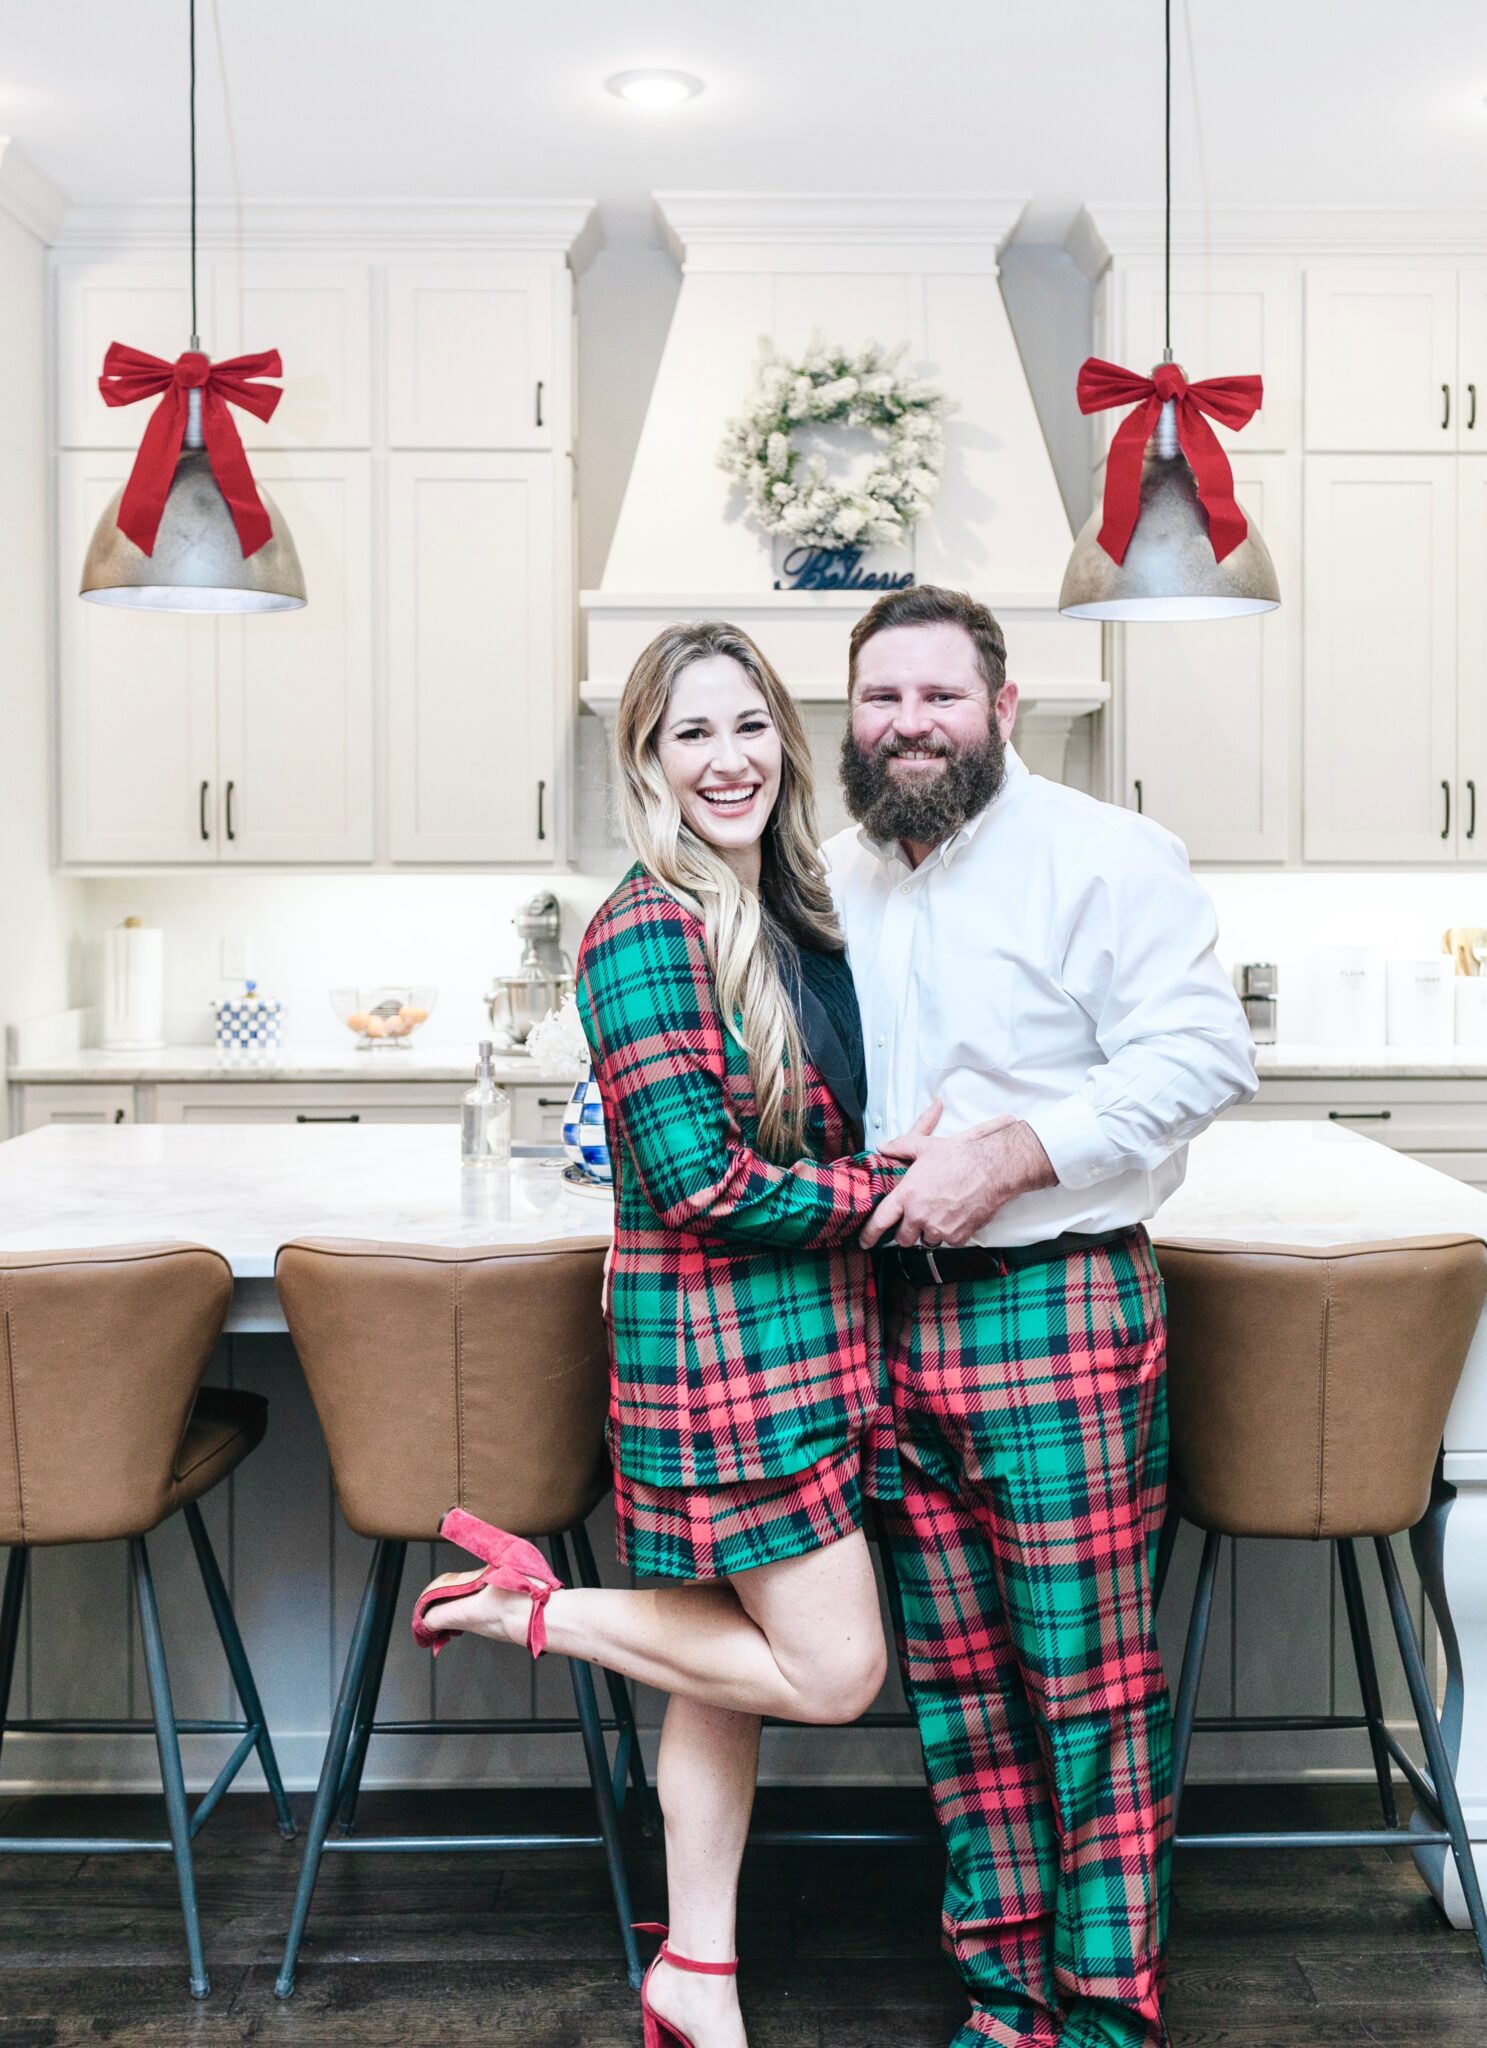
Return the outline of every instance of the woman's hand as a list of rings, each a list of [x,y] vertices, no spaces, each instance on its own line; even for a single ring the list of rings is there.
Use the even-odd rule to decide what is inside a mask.
[[[939,1121],[943,1111],[943,1100],[937,1097],[933,1099],[907,1132],[878,1145],[876,1149],[883,1155],[911,1164],[924,1149]]]

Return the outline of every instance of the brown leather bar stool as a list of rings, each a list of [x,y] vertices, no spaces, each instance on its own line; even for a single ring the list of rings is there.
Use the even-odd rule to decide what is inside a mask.
[[[169,1851],[174,1855],[184,1918],[192,1995],[207,1993],[191,1843],[248,1757],[257,1751],[285,1838],[295,1833],[257,1689],[197,1502],[241,1463],[263,1438],[268,1408],[260,1396],[200,1385],[233,1293],[230,1268],[218,1253],[188,1244],[0,1254],[0,1541],[10,1552],[0,1610],[0,1742],[7,1732],[94,1734],[155,1733],[170,1839],[0,1836],[0,1852],[88,1854]],[[39,1546],[127,1540],[153,1710],[152,1720],[8,1718],[8,1708],[30,1551]],[[176,1719],[145,1536],[178,1510],[183,1510],[205,1591],[245,1718],[241,1721]],[[179,1740],[182,1734],[236,1734],[239,1740],[208,1791],[188,1814]]]
[[[583,1522],[608,1491],[610,1476],[604,1440],[609,1374],[601,1295],[605,1239],[455,1249],[307,1239],[283,1246],[276,1267],[280,1299],[326,1438],[338,1497],[347,1523],[376,1544],[334,1711],[277,1991],[290,1997],[322,1851],[501,1850],[604,1844],[631,1984],[641,1981],[618,1818],[629,1779],[644,1807],[650,1798],[626,1687],[608,1675],[617,1753],[612,1770],[588,1664],[570,1662],[577,1720],[376,1721],[376,1707],[409,1541],[431,1541],[453,1505],[532,1540],[544,1540],[558,1575],[568,1581],[567,1540],[575,1546],[580,1584],[600,1583]],[[601,1833],[328,1837],[333,1816],[350,1831],[369,1739],[373,1734],[546,1733],[565,1728],[582,1734]]]
[[[1168,1382],[1173,1450],[1171,1501],[1158,1575],[1158,1594],[1180,1516],[1206,1531],[1184,1656],[1174,1726],[1174,1826],[1194,1730],[1365,1727],[1369,1735],[1385,1823],[1383,1830],[1176,1836],[1177,1846],[1450,1846],[1482,1960],[1487,1968],[1487,1921],[1456,1786],[1390,1537],[1419,1526],[1429,1506],[1445,1421],[1487,1293],[1487,1248],[1475,1237],[1443,1237],[1327,1248],[1165,1242],[1156,1246],[1168,1307]],[[1196,1705],[1222,1537],[1298,1538],[1333,1544],[1337,1555],[1364,1709],[1363,1716],[1196,1718]],[[1385,1724],[1354,1545],[1372,1537],[1427,1762],[1422,1774]],[[1409,1783],[1434,1830],[1400,1829],[1390,1775],[1391,1758]]]

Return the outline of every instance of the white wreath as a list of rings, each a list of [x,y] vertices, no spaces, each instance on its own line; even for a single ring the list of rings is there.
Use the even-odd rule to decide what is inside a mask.
[[[874,341],[853,353],[815,341],[799,363],[788,362],[764,339],[753,392],[746,411],[731,421],[718,461],[743,484],[750,513],[770,532],[824,548],[858,547],[901,540],[931,508],[939,483],[944,451],[942,420],[951,405],[942,390],[901,368],[909,344],[886,351]],[[867,428],[885,444],[859,485],[841,489],[828,480],[825,458],[816,454],[803,464],[791,440],[794,429],[808,423]]]

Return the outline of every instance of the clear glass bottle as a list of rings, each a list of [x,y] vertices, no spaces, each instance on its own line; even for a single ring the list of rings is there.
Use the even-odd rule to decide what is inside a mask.
[[[463,1166],[484,1168],[509,1165],[511,1157],[511,1107],[509,1095],[495,1084],[493,1066],[494,1048],[491,1040],[480,1041],[475,1086],[463,1097],[461,1154]]]

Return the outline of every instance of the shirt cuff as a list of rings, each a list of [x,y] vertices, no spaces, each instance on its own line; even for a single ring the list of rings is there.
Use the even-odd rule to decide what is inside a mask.
[[[1022,1119],[1039,1139],[1061,1186],[1083,1189],[1109,1174],[1112,1164],[1109,1144],[1094,1112],[1082,1096],[1069,1095],[1025,1113]]]

